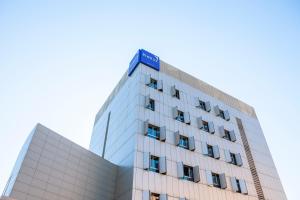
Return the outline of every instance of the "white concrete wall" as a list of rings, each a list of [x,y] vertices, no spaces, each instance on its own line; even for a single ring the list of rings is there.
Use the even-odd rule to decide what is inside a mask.
[[[90,150],[101,156],[103,150],[106,126],[108,113],[111,112],[109,127],[107,135],[106,146],[104,158],[119,166],[117,178],[116,200],[126,200],[132,198],[133,176],[134,152],[134,147],[136,143],[136,136],[138,129],[138,106],[138,79],[139,77],[137,72],[134,72],[130,78],[125,81],[118,91],[107,105],[106,109],[102,110],[100,114],[98,114],[96,122],[94,126],[90,146]]]
[[[117,166],[72,142],[41,125],[38,124],[34,130],[32,137],[28,143],[28,149],[25,150],[25,155],[18,173],[10,191],[4,194],[17,200],[52,200],[56,199],[67,200],[80,200],[84,199],[89,200],[100,199],[104,198],[109,200],[113,200],[116,186]]]

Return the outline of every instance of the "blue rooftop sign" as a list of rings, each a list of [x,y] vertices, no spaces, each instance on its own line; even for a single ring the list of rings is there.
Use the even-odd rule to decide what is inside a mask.
[[[139,49],[137,53],[135,55],[131,61],[129,65],[128,74],[128,76],[132,76],[131,75],[134,71],[140,62],[158,71],[160,70],[160,62],[159,57],[143,49]]]

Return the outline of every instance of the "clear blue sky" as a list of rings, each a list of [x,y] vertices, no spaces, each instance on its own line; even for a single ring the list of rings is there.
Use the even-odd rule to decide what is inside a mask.
[[[160,56],[160,58],[236,97],[255,107],[280,176],[289,199],[299,200],[299,171],[300,167],[299,152],[300,128],[299,124],[300,106],[300,3],[292,0],[272,1],[253,0],[249,1],[155,1],[96,1],[30,0],[26,1],[0,0],[0,185],[0,191],[4,187],[22,144],[35,124],[40,122],[84,147],[88,147],[95,114],[127,68],[130,60],[138,48],[144,48]]]

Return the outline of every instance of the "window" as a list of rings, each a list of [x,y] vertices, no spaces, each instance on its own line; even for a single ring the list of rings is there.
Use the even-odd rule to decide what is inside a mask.
[[[232,153],[230,153],[231,161],[232,164],[237,165],[237,163],[236,154]]]
[[[151,109],[149,110],[155,111],[155,102],[152,98],[151,100],[150,98],[148,106],[145,108]]]
[[[213,147],[211,145],[207,145],[208,154],[207,155],[213,158],[214,158],[214,154]]]
[[[180,135],[179,146],[186,149],[189,149],[189,142],[188,137],[187,137]]]
[[[159,172],[159,157],[158,157],[151,155],[150,158],[150,166],[149,170],[155,172]]]
[[[223,138],[227,139],[227,140],[231,141],[230,131],[229,133],[229,131],[225,129],[224,131],[224,135],[225,134]]]
[[[219,174],[213,173],[212,172],[213,186],[216,187],[221,188],[221,186]]]
[[[149,124],[148,127],[148,134],[146,134],[150,137],[154,137],[153,138],[159,139],[160,135],[160,128],[156,126]]]
[[[193,167],[188,166],[184,165],[183,174],[184,172],[183,176],[184,175],[183,177],[185,180],[194,181],[193,168]]]
[[[179,110],[178,109],[178,114],[176,118],[176,120],[181,121],[179,122],[184,122],[184,112],[183,112]]]
[[[180,99],[180,93],[178,89],[175,89],[175,95],[174,96],[178,99]]]
[[[203,126],[203,130],[207,132],[209,132],[209,127],[208,122],[202,120]]]
[[[151,193],[151,195],[150,200],[159,200],[160,195],[156,193]]]
[[[157,80],[156,80],[152,78],[150,78],[150,83],[147,85],[152,88],[157,89]]]
[[[225,119],[225,115],[224,111],[220,109],[220,117],[224,119]]]
[[[206,111],[207,110],[205,102],[204,102],[200,100],[199,101],[199,106],[201,109]]]
[[[237,179],[236,178],[237,190],[236,192],[241,193],[241,190],[240,181],[241,180]]]

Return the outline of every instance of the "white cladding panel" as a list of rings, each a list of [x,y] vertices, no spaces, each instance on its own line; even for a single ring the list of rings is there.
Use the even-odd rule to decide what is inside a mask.
[[[168,194],[168,199],[177,199],[182,198],[199,200],[202,199],[224,199],[241,200],[257,199],[257,196],[242,142],[235,118],[239,117],[247,123],[251,120],[251,124],[259,124],[257,119],[249,116],[198,90],[186,84],[181,81],[163,73],[158,72],[146,66],[140,67],[139,104],[138,115],[140,126],[142,126],[144,120],[149,119],[149,123],[159,126],[166,126],[166,141],[164,142],[143,135],[141,128],[137,135],[136,155],[134,175],[134,186],[133,199],[140,199],[143,190],[149,190],[161,194]],[[158,156],[165,156],[167,160],[167,171],[166,175],[143,170],[142,162],[143,152],[151,152],[151,154]],[[193,166],[199,166],[200,180],[198,183],[178,179],[177,162],[183,162],[184,165]],[[195,98],[198,97],[205,102],[209,101],[212,108],[217,105],[223,110],[228,110],[231,119],[227,121],[215,115],[213,109],[209,112],[203,110],[195,106]],[[226,177],[227,189],[221,189],[213,187],[207,187],[206,178],[206,170],[221,174],[224,173]],[[175,145],[175,134],[178,130],[181,135],[195,138],[195,151],[188,150]],[[247,196],[232,192],[230,181],[230,177],[236,177],[245,181],[248,192]],[[163,80],[165,93],[158,91],[145,85],[143,81],[146,74],[151,74],[151,77],[159,80]],[[203,155],[201,143],[205,142],[212,146],[217,145],[219,146],[220,159],[216,159]],[[176,120],[173,117],[172,108],[177,106],[179,111],[189,112],[191,124],[189,125]],[[241,167],[226,162],[224,151],[227,150],[233,153],[240,153],[243,164]],[[200,116],[206,122],[213,122],[215,129],[215,133],[211,134],[198,128],[197,120]],[[236,142],[232,142],[220,137],[219,130],[220,125],[229,130],[234,130],[236,138]],[[149,94],[155,101],[155,112],[143,108],[144,101],[144,97]],[[269,195],[273,200],[286,199],[281,186],[275,184],[273,191],[279,195],[279,197]],[[173,85],[180,91],[180,100],[171,96],[170,92]],[[271,174],[274,178],[274,180],[280,182],[277,174]],[[261,132],[259,139],[265,140]],[[262,129],[257,129],[256,132]]]

